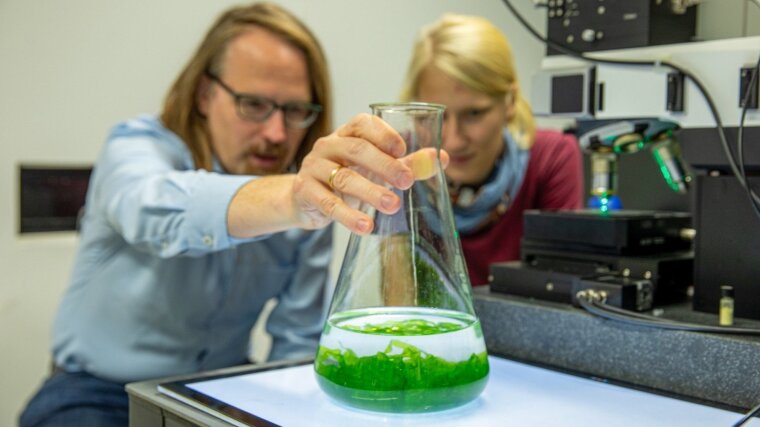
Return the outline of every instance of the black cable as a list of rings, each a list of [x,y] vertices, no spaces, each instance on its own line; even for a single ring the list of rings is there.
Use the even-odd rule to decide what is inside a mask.
[[[617,307],[610,305],[605,304],[604,309],[610,312],[624,316],[643,320],[652,321],[661,321],[666,320],[659,317],[652,316],[637,312],[627,310]]]
[[[749,186],[744,179],[731,152],[720,115],[715,104],[703,84],[693,74],[682,68],[667,61],[618,60],[588,57],[582,53],[569,48],[538,33],[514,7],[509,0],[502,0],[505,5],[525,29],[544,44],[569,56],[595,63],[618,65],[645,66],[655,67],[659,65],[668,67],[682,74],[693,82],[705,100],[714,119],[722,148],[726,156],[733,174],[750,196],[753,203],[760,204],[760,197]]]
[[[753,408],[742,417],[737,423],[733,424],[733,426],[731,427],[740,427],[746,423],[748,421],[754,416],[759,414],[760,412],[760,404],[759,404]]]
[[[661,317],[643,314],[644,313],[635,312],[610,305],[600,301],[599,304],[601,308],[608,311],[622,316],[631,317],[652,322],[672,322],[672,321]]]
[[[750,184],[747,178],[744,160],[743,131],[745,119],[749,101],[753,94],[752,91],[754,85],[758,77],[758,69],[760,69],[760,55],[756,64],[752,72],[752,76],[748,85],[742,98],[742,112],[738,128],[737,147],[738,162],[743,179],[747,184],[745,188],[750,199],[752,207],[758,217],[760,217],[760,205],[751,197],[750,188]]]
[[[592,314],[602,318],[632,325],[662,329],[723,334],[760,336],[760,329],[715,326],[694,324],[692,323],[682,322],[645,315],[628,311],[603,303],[598,296],[591,294],[584,294],[582,290],[576,295],[578,304],[585,310]]]

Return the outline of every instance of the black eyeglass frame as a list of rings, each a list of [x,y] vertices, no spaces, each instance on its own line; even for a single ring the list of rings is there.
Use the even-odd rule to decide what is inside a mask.
[[[322,110],[322,106],[317,104],[293,101],[280,104],[274,100],[263,96],[251,94],[241,93],[234,90],[225,83],[216,75],[210,72],[204,74],[210,79],[215,82],[230,95],[233,97],[238,115],[243,119],[258,122],[263,122],[269,119],[276,110],[282,110],[284,117],[286,126],[290,128],[301,129],[307,128],[313,124]],[[269,111],[261,116],[253,116],[245,114],[241,103],[245,100],[254,100],[265,105],[269,105]],[[303,120],[294,121],[288,114],[289,111],[294,111],[294,107],[309,110],[309,116]]]

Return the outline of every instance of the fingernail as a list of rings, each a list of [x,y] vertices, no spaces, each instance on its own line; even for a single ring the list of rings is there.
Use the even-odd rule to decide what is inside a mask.
[[[395,204],[395,197],[388,195],[383,195],[381,199],[381,206],[387,210],[389,210],[393,208]]]
[[[393,151],[396,158],[399,158],[405,155],[406,153],[406,148],[404,147],[405,146],[399,145],[395,147]]]
[[[392,153],[396,158],[400,158],[406,154],[406,144],[397,144],[392,149],[393,153]],[[404,141],[407,141],[410,137],[409,132],[407,132],[400,134],[400,135]]]
[[[410,188],[414,181],[414,177],[411,171],[405,171],[400,173],[397,179],[397,187],[403,189]]]
[[[357,228],[360,232],[365,233],[370,231],[370,223],[366,219],[362,219],[358,221],[357,222]]]

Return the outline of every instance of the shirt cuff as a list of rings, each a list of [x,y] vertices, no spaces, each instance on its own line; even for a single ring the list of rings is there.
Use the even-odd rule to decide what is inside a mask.
[[[228,234],[227,219],[227,211],[232,199],[242,186],[256,178],[251,176],[225,175],[214,173],[208,173],[204,178],[204,183],[196,188],[197,194],[193,195],[187,219],[189,222],[188,227],[190,231],[189,242],[190,247],[195,247],[201,250],[212,251],[222,250],[243,243],[257,240],[267,237],[267,235],[244,239],[232,237]]]

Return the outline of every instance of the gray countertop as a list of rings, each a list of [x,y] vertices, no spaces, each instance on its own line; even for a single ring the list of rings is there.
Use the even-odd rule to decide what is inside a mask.
[[[714,334],[657,329],[624,324],[599,318],[573,306],[493,293],[487,286],[474,288],[474,301],[476,312],[480,318],[489,352],[524,361],[629,384],[697,400],[701,400],[737,408],[748,408],[760,403],[760,337]],[[691,311],[689,304],[665,307],[663,316],[671,319],[715,325],[717,316]],[[742,320],[736,325],[760,329],[760,321]]]

